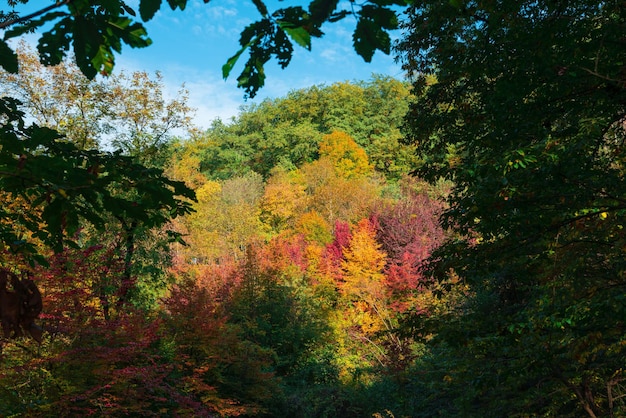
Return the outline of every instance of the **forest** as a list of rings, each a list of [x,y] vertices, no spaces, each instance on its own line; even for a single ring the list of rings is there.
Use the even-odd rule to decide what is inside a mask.
[[[263,1],[253,0],[261,19],[242,30],[241,47],[223,67],[226,77],[245,53],[250,54],[237,81],[250,98],[264,85],[264,64],[273,59],[288,66],[295,45],[308,48],[324,26],[347,17],[355,17],[354,49],[367,61],[375,51],[392,53],[391,29],[403,32],[392,48],[408,73],[405,81],[375,74],[368,80],[313,86],[243,107],[232,121],[215,120],[207,130],[194,127],[186,89],[167,99],[160,74],[112,71],[122,44],[145,48],[151,43],[143,26],[163,6],[184,11],[187,0],[141,0],[137,10],[118,0],[57,2],[25,19],[6,10],[0,13],[0,114],[0,316],[3,334],[0,357],[0,417],[107,416],[280,417],[618,417],[626,415],[626,190],[624,186],[626,123],[626,12],[622,1],[367,1],[347,8],[338,1],[314,0],[307,7],[285,6],[270,13]],[[41,28],[37,48],[16,39]]]

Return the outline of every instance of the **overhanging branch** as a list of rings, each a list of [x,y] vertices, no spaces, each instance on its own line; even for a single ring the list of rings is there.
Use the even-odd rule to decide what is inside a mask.
[[[4,29],[15,24],[22,23],[42,15],[47,12],[59,7],[69,4],[72,0],[60,0],[56,2],[56,3],[28,15],[20,17],[1,23],[0,24],[0,29]]]

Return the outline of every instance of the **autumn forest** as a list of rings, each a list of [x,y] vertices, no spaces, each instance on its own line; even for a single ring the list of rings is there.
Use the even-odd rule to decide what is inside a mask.
[[[306,9],[290,5],[270,12],[263,1],[253,0],[261,19],[241,30],[241,47],[223,67],[225,78],[249,54],[237,83],[250,98],[264,85],[268,60],[288,66],[294,46],[309,48],[323,26],[354,16],[353,49],[368,62],[374,52],[395,53],[407,74],[405,81],[375,74],[368,80],[313,86],[242,107],[232,120],[215,119],[207,130],[194,126],[185,86],[169,98],[160,73],[112,71],[122,44],[145,48],[151,43],[143,26],[164,6],[184,13],[186,0],[140,0],[137,10],[118,0],[56,2],[27,19],[0,11],[0,141],[0,417],[98,416],[359,418],[442,417],[618,417],[626,415],[626,233],[625,144],[626,136],[626,9],[621,1],[367,1],[344,10],[338,1],[312,0]],[[44,30],[36,47],[15,40],[35,30]],[[393,46],[388,32],[399,29],[403,35]]]
[[[401,385],[423,342],[401,330],[418,316],[444,309],[447,302],[434,297],[435,288],[419,272],[420,265],[447,234],[436,222],[448,185],[433,187],[408,174],[416,159],[411,149],[400,142],[402,120],[411,97],[407,83],[377,77],[368,82],[315,87],[244,109],[230,125],[217,120],[207,132],[195,132],[189,122],[184,92],[170,103],[163,100],[159,78],[142,73],[116,76],[101,84],[88,83],[74,66],[62,66],[47,70],[30,51],[24,53],[20,77],[5,76],[2,85],[20,95],[37,121],[50,124],[86,148],[108,139],[93,134],[106,128],[93,128],[106,122],[118,145],[147,164],[163,168],[169,177],[183,182],[196,193],[188,213],[155,230],[147,227],[135,229],[131,263],[124,221],[108,221],[104,233],[82,225],[75,233],[78,245],[48,255],[44,266],[28,267],[17,257],[4,261],[16,271],[31,271],[44,296],[44,310],[39,321],[46,336],[40,347],[34,340],[10,340],[4,345],[3,394],[4,414],[65,410],[73,415],[138,413],[147,409],[200,416],[359,416],[392,407],[400,398],[364,402],[371,387]],[[185,129],[188,137],[173,135],[176,128]],[[171,242],[166,231],[177,232],[178,241]],[[114,110],[112,97],[125,97]]]

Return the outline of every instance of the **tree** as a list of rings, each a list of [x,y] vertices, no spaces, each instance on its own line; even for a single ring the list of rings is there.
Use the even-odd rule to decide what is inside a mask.
[[[356,333],[369,338],[389,326],[386,308],[386,294],[384,270],[387,255],[380,249],[380,245],[376,242],[374,229],[368,219],[363,219],[356,227],[351,238],[349,245],[344,252],[344,259],[341,264],[342,277],[339,286],[340,292],[349,305],[348,310],[352,317],[351,327],[356,326]]]
[[[132,155],[152,164],[163,165],[163,153],[173,134],[191,129],[190,109],[186,103],[186,91],[181,89],[177,98],[167,101],[163,97],[162,78],[158,72],[152,77],[144,72],[135,72],[130,75],[123,73],[112,75],[106,79],[88,80],[70,60],[51,67],[42,66],[37,55],[24,43],[20,43],[17,50],[20,70],[17,74],[0,72],[0,84],[4,90],[21,101],[26,114],[37,124],[57,130],[81,149],[93,149],[111,147],[122,150],[126,155]]]
[[[624,36],[626,11],[620,1],[601,2],[581,0],[566,2],[551,1],[481,2],[413,2],[400,50],[407,71],[414,75],[417,100],[408,115],[411,137],[424,161],[417,173],[434,182],[441,177],[454,181],[443,222],[465,238],[448,241],[432,258],[431,273],[442,279],[453,268],[470,287],[472,294],[458,317],[438,324],[440,359],[448,374],[440,393],[453,399],[449,413],[470,416],[531,414],[569,416],[618,416],[626,411],[623,394],[624,310],[623,214],[626,191],[623,180],[626,109],[625,46]]]
[[[288,227],[293,227],[298,215],[306,208],[307,199],[304,182],[299,171],[290,172],[278,167],[265,184],[264,194],[261,201],[261,219],[273,232],[279,232]]]
[[[103,83],[93,83],[84,76],[76,66],[59,64],[53,67],[45,67],[39,61],[39,57],[23,42],[19,43],[17,50],[20,73],[14,74],[4,71],[0,73],[0,83],[7,94],[11,94],[22,102],[26,113],[38,125],[56,129],[67,137],[80,149],[93,149],[98,147],[101,137],[107,133],[107,111],[104,104],[105,96]]]
[[[64,135],[64,139],[80,150],[95,153],[102,147],[114,147],[120,149],[122,153],[148,165],[161,167],[168,149],[165,145],[170,141],[172,131],[190,127],[189,110],[182,92],[182,97],[166,102],[162,96],[162,83],[159,75],[152,79],[145,73],[135,72],[130,77],[122,73],[103,80],[88,80],[72,62],[64,62],[52,67],[44,67],[35,53],[22,43],[18,48],[20,71],[17,75],[0,71],[0,84],[6,92],[12,94],[24,103],[23,107],[28,118],[41,126],[55,130]],[[127,261],[126,283],[130,283],[132,275],[139,275],[139,280],[135,284],[141,284],[143,297],[163,286],[162,275],[157,267],[165,263],[164,249],[169,241],[166,234],[159,235],[152,232],[155,226],[128,213],[115,213],[104,211],[98,213],[100,226],[91,225],[78,215],[73,231],[80,231],[81,245],[88,245],[93,242],[100,244],[116,243],[120,258]],[[107,185],[109,194],[116,199],[127,199],[135,202],[138,196],[132,187],[125,187],[117,183]],[[73,188],[66,185],[73,180],[68,176],[61,187],[68,202],[74,198],[85,199],[86,195],[73,196]],[[102,174],[103,167],[94,168],[97,176]],[[60,166],[55,166],[51,172],[63,172]],[[123,175],[137,175],[130,170]],[[63,212],[57,214],[50,212],[51,216],[62,216]]]
[[[100,152],[96,147],[98,136],[110,133],[110,126],[101,123],[101,118],[108,115],[104,105],[108,93],[102,85],[90,83],[72,66],[59,66],[47,74],[31,55],[26,53],[22,63],[23,72],[15,75],[2,73],[3,80],[9,91],[21,96],[31,110],[28,116],[43,124],[27,126],[18,99],[3,97],[0,109],[2,116],[2,151],[0,155],[0,186],[7,197],[24,202],[19,211],[6,211],[2,212],[3,222],[2,237],[3,245],[32,258],[40,252],[34,245],[39,241],[58,252],[67,244],[76,245],[77,232],[88,223],[102,231],[112,218],[120,222],[125,235],[126,256],[129,263],[133,256],[135,235],[139,226],[152,228],[164,225],[171,217],[188,212],[190,206],[180,198],[193,198],[193,193],[181,183],[168,180],[160,169],[150,169],[119,153]],[[5,49],[1,65],[10,73],[17,73],[18,57],[12,51]],[[41,61],[47,65],[60,64],[61,51],[52,58],[43,51]],[[157,89],[148,101],[159,104],[161,92]],[[142,135],[142,124],[134,119],[133,125],[138,129],[134,137]],[[172,126],[169,119],[163,121],[165,129],[158,132],[160,136]],[[72,133],[67,139],[53,128]],[[59,17],[59,13],[52,13],[51,18]],[[159,85],[152,83],[150,90]],[[81,57],[76,56],[80,67]],[[170,114],[183,111],[179,108]],[[20,20],[6,23],[16,24]],[[158,107],[150,106],[154,112]]]
[[[16,212],[5,211],[2,216],[11,222],[13,227],[3,230],[2,241],[13,250],[28,253],[34,250],[29,235],[22,235],[20,231],[25,230],[57,252],[66,244],[72,244],[77,238],[76,233],[85,221],[103,229],[106,214],[122,220],[130,225],[139,222],[149,227],[162,226],[170,217],[189,212],[190,204],[180,198],[193,198],[192,192],[182,183],[168,180],[160,169],[145,167],[118,153],[106,153],[95,150],[80,150],[72,144],[62,140],[55,131],[35,125],[26,128],[21,121],[9,118],[19,113],[16,102],[5,98],[0,104],[0,110],[5,117],[15,124],[5,124],[2,134],[2,152],[0,156],[0,188],[14,199],[22,198],[27,203],[27,210]],[[118,194],[121,189],[129,192],[123,195]]]
[[[180,390],[200,400],[196,415],[205,416],[257,416],[265,411],[268,402],[280,389],[273,373],[269,371],[274,357],[270,348],[262,347],[253,341],[241,337],[245,330],[230,321],[224,305],[229,304],[233,294],[239,293],[239,266],[225,272],[224,265],[201,272],[195,277],[188,276],[184,271],[164,302],[170,314],[167,318],[169,326],[177,332],[170,335],[171,358],[175,360],[176,374],[180,375]],[[187,269],[193,265],[187,264]]]
[[[367,154],[350,136],[343,132],[335,131],[323,137],[319,145],[320,158],[328,158],[335,168],[339,176],[349,179],[357,178],[371,173],[372,169],[369,163]]]
[[[111,120],[112,132],[108,132],[112,138],[111,144],[115,147],[149,165],[163,166],[165,160],[163,154],[174,135],[192,131],[191,115],[193,111],[187,104],[187,91],[183,88],[179,89],[177,98],[166,101],[163,95],[162,75],[157,72],[152,78],[146,72],[135,72],[129,76],[123,73],[109,77],[105,85],[108,95],[107,114]]]
[[[342,133],[326,135],[324,141],[320,143],[320,158],[312,163],[306,164],[300,170],[305,180],[310,208],[322,216],[330,224],[334,224],[338,220],[344,220],[356,222],[367,215],[371,209],[380,198],[384,180],[374,173],[365,153],[350,137]]]
[[[374,211],[370,219],[376,231],[376,239],[388,256],[388,262],[385,268],[386,281],[389,293],[390,304],[398,316],[402,316],[401,322],[414,323],[423,315],[429,313],[427,306],[433,298],[433,286],[430,279],[424,275],[422,270],[432,252],[444,242],[446,234],[439,223],[439,217],[443,209],[443,196],[429,196],[427,192],[432,188],[423,181],[412,178],[404,178],[401,184],[401,196],[397,200],[386,202]]]
[[[400,49],[408,73],[414,76],[418,100],[409,114],[411,137],[423,161],[418,172],[433,182],[442,177],[455,181],[442,222],[458,234],[433,255],[430,272],[439,279],[447,278],[452,268],[469,287],[466,304],[437,323],[429,354],[437,368],[426,371],[442,378],[431,382],[439,398],[451,402],[421,409],[434,414],[470,416],[504,416],[525,414],[561,416],[623,416],[624,303],[623,221],[625,198],[623,144],[625,136],[624,20],[626,11],[620,0],[524,1],[509,2],[451,0],[447,2],[412,1]],[[246,49],[251,53],[238,82],[251,97],[264,82],[263,65],[274,56],[284,68],[293,54],[293,42],[310,48],[311,37],[322,36],[321,25],[352,15],[358,17],[353,46],[367,61],[375,50],[389,50],[388,30],[397,27],[397,15],[388,5],[405,6],[405,1],[369,1],[351,11],[338,9],[339,1],[312,1],[307,11],[297,5],[270,13],[262,1],[253,1],[262,18],[242,31],[241,48],[222,68],[227,76]],[[17,58],[5,41],[50,22],[54,29],[44,33],[39,48],[44,64],[57,64],[72,45],[80,70],[93,79],[98,72],[110,73],[123,42],[138,48],[150,44],[142,25],[130,18],[135,12],[121,1],[75,1],[55,3],[36,14],[28,24],[3,23],[2,28],[13,26],[0,44],[0,65],[9,72],[17,72]],[[71,182],[51,172],[26,175],[30,187],[23,197],[42,196],[41,216],[33,211],[21,224],[32,233],[42,218],[49,225],[40,238],[55,242],[77,224],[73,205],[60,205],[68,189],[78,197],[86,187],[75,179],[91,177],[75,167],[93,167],[92,160],[66,146],[53,131],[26,126],[14,100],[5,97],[1,102],[4,118],[2,128],[3,188],[17,194],[25,176],[15,177],[23,161],[54,162],[63,174],[72,171]],[[148,20],[160,9],[161,1],[144,0],[139,3],[140,18]],[[112,202],[97,188],[84,200]],[[21,242],[15,231],[2,232],[8,246]],[[84,211],[93,222],[98,209],[116,210],[111,204]],[[186,0],[170,0],[171,8],[185,8]],[[121,201],[124,210],[131,211],[133,206]]]
[[[272,168],[279,164],[287,169],[298,168],[319,158],[319,144],[323,136],[338,131],[344,132],[363,148],[375,170],[389,179],[395,180],[410,172],[418,161],[412,146],[401,144],[403,118],[407,111],[411,97],[408,83],[393,79],[374,75],[369,82],[347,82],[335,83],[329,86],[315,86],[290,92],[287,96],[244,106],[239,115],[227,125],[217,120],[198,140],[207,145],[201,155],[203,172],[212,178],[223,179],[251,170],[268,179]]]
[[[24,199],[26,211],[3,211],[2,226],[14,224],[18,228],[2,230],[2,240],[9,246],[38,251],[34,244],[25,241],[30,233],[55,251],[55,269],[49,271],[50,287],[65,285],[71,290],[79,290],[90,308],[77,315],[87,325],[76,339],[60,334],[60,345],[75,344],[75,351],[60,350],[59,360],[72,353],[70,361],[48,363],[61,369],[38,375],[55,387],[39,405],[23,405],[13,410],[12,394],[8,413],[13,414],[33,409],[44,414],[53,408],[83,415],[96,413],[96,408],[112,414],[247,414],[261,414],[275,386],[268,386],[268,355],[290,349],[287,343],[306,346],[310,337],[289,338],[289,333],[310,317],[306,312],[294,310],[290,295],[274,284],[275,275],[251,269],[249,279],[253,286],[259,277],[263,286],[253,290],[250,304],[242,303],[239,316],[224,333],[219,320],[203,329],[203,319],[214,313],[212,304],[205,303],[206,293],[173,293],[172,311],[178,301],[191,305],[178,310],[182,314],[168,325],[185,328],[180,337],[184,362],[175,368],[161,362],[178,353],[171,349],[172,339],[162,338],[161,319],[153,320],[139,312],[107,318],[106,307],[111,301],[95,291],[105,285],[97,267],[75,286],[71,283],[74,266],[89,266],[89,259],[69,260],[64,258],[67,246],[80,247],[82,227],[89,223],[99,232],[106,231],[107,219],[117,219],[123,231],[124,260],[116,259],[122,282],[128,282],[128,264],[134,253],[137,232],[163,226],[173,217],[190,212],[194,193],[182,183],[168,179],[161,169],[151,168],[120,152],[108,153],[92,148],[86,137],[83,149],[52,129],[26,123],[18,101],[12,98],[2,98],[0,104],[1,118],[0,187],[10,200]],[[89,78],[110,74],[114,64],[114,51],[120,52],[123,42],[136,48],[150,44],[142,25],[133,20],[135,12],[121,0],[69,0],[55,3],[28,17],[5,21],[0,28],[9,28],[0,44],[0,65],[11,74],[18,71],[18,60],[6,41],[48,24],[51,30],[44,32],[38,46],[42,64],[58,65],[70,49],[81,71]],[[261,21],[244,30],[242,43],[253,52],[240,81],[252,96],[263,83],[263,65],[273,54],[286,66],[291,55],[289,35],[296,43],[309,46],[311,34],[321,36],[319,28],[324,21],[343,18],[351,12],[335,12],[338,2],[313,2],[310,15],[297,7],[284,8],[270,16],[261,1],[253,1],[263,16]],[[376,2],[358,9],[356,47],[368,60],[376,49],[389,50],[389,37],[383,29],[396,26],[395,15]],[[260,177],[249,176],[222,183],[221,196],[224,203],[255,219]],[[139,3],[139,15],[148,21],[161,6],[159,0],[145,0]],[[55,302],[65,319],[73,319],[63,300],[79,295],[70,293]],[[9,371],[8,380],[24,369],[33,375],[41,361]],[[221,371],[205,359],[229,355]],[[249,325],[250,340],[240,341],[234,331]],[[216,349],[212,343],[223,335],[228,341],[224,349]],[[219,396],[210,385],[216,381],[230,396]],[[269,314],[253,318],[246,315],[252,308]],[[247,401],[243,406],[229,408],[231,398]],[[172,8],[184,8],[186,1],[168,1]],[[230,72],[239,53],[224,68],[225,75]],[[118,300],[127,300],[126,288],[121,287]],[[274,303],[274,294],[286,296],[279,305]],[[244,234],[251,233],[250,223],[242,222]],[[103,318],[88,315],[101,308]],[[254,339],[273,347],[268,350],[256,343]],[[245,240],[232,239],[240,249]],[[185,316],[202,315],[187,322]],[[192,346],[198,339],[203,347]]]
[[[194,206],[195,212],[181,220],[185,231],[191,236],[188,240],[189,246],[180,251],[186,255],[187,261],[192,263],[211,264],[217,261],[222,261],[232,258],[236,260],[241,259],[245,254],[247,246],[260,234],[262,227],[259,217],[260,211],[260,202],[263,192],[262,178],[254,173],[245,176],[237,177],[221,182],[208,181],[196,190],[198,201]]]

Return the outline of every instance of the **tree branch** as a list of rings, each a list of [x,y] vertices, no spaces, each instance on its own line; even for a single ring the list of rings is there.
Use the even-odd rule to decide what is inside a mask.
[[[4,29],[15,24],[21,23],[42,15],[47,12],[56,8],[69,4],[72,0],[60,0],[56,2],[56,3],[46,7],[45,8],[25,16],[14,19],[1,23],[0,24],[0,29]]]

